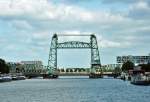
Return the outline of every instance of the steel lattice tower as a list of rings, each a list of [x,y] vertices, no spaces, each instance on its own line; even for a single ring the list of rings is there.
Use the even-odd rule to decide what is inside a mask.
[[[91,49],[91,73],[95,73],[94,72],[96,68],[100,68],[101,67],[100,58],[98,47],[96,36],[94,34],[90,35],[60,35],[54,34],[52,38],[51,43],[49,54],[48,65],[47,67],[49,71],[49,74],[57,74],[57,49]],[[85,37],[83,36],[88,36],[90,37],[90,41],[89,43],[85,42],[74,41],[70,41],[66,42],[58,43],[58,36],[81,36]]]

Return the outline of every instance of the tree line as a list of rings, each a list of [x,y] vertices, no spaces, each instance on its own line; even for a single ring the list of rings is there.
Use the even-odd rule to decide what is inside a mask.
[[[5,62],[6,61],[0,58],[0,73],[3,74],[7,73],[5,74],[9,73],[10,69],[9,65]]]

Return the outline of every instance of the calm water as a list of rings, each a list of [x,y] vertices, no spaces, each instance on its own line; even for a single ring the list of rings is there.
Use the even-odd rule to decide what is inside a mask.
[[[17,81],[4,83],[0,83],[0,102],[150,102],[150,86],[136,86],[132,85],[128,82],[125,82],[121,80],[115,79],[89,79],[83,78],[71,79],[65,78],[67,79],[57,79],[53,80],[41,79],[29,79],[21,81]]]

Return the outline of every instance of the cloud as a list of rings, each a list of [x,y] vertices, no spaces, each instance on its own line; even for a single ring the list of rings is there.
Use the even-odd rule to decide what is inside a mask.
[[[131,46],[131,45],[130,41],[129,41],[125,39],[121,41],[123,42],[111,40],[109,39],[111,38],[107,39],[109,38],[105,38],[101,35],[98,35],[97,38],[98,39],[98,43],[99,47],[104,48],[125,48]]]
[[[18,23],[21,23],[19,24],[25,23],[21,26],[23,27],[23,26],[31,28],[31,26],[36,27],[46,28],[46,26],[48,27],[52,27],[52,25],[55,27],[61,27],[60,29],[64,27],[65,26],[61,26],[62,24],[70,28],[70,25],[78,26],[79,24],[81,27],[83,23],[86,23],[82,26],[88,25],[90,25],[96,23],[101,25],[104,24],[118,23],[123,21],[125,19],[120,15],[114,15],[110,12],[99,11],[97,12],[89,11],[85,9],[80,7],[61,4],[56,5],[46,0],[40,0],[38,3],[37,0],[32,0],[28,1],[24,0],[13,0],[11,3],[11,0],[6,0],[8,1],[1,1],[0,4],[0,19],[6,20],[7,21],[17,22],[17,24],[15,24],[13,25],[18,27]]]
[[[5,40],[0,39],[0,46],[8,46],[7,49],[5,48],[1,51],[0,55],[6,55],[10,52],[15,52],[8,56],[12,56],[16,53],[20,59],[24,57],[19,57],[20,56],[28,56],[31,58],[42,58],[47,60],[51,39],[54,33],[63,34],[61,33],[68,34],[90,34],[94,33],[96,34],[99,46],[108,54],[107,52],[110,52],[111,49],[117,49],[119,53],[124,49],[123,51],[125,51],[135,48],[148,45],[150,40],[149,31],[150,28],[149,23],[150,23],[149,18],[149,11],[150,4],[149,0],[103,0],[103,3],[99,6],[94,6],[89,3],[92,2],[93,5],[96,1],[91,1],[84,0],[85,1],[73,0],[61,0],[61,2],[49,0],[0,0],[0,37]],[[89,38],[75,37],[59,37],[59,40],[64,41],[70,40],[85,41],[89,42]],[[112,4],[111,7],[104,5],[104,1],[107,5],[108,3]],[[112,8],[113,6],[122,13],[117,12]],[[80,2],[87,2],[83,7]],[[118,53],[112,51],[111,54]],[[98,3],[102,1],[97,0]],[[124,5],[122,8],[122,4]]]
[[[59,0],[59,2],[64,3],[71,4],[83,2],[85,3],[86,2],[90,2],[92,0]],[[54,0],[56,1],[58,0]]]
[[[137,2],[132,5],[131,5],[129,10],[130,10],[128,15],[130,15],[128,16],[134,19],[141,20],[147,20],[145,19],[149,20],[150,16],[150,4],[147,2],[143,0],[144,1],[141,1]]]
[[[26,20],[12,20],[11,23],[16,29],[21,29],[19,30],[23,29],[25,30],[29,30],[33,29],[33,25],[32,27]]]
[[[141,1],[139,0],[102,0],[102,3],[108,4],[119,3],[126,3],[124,4],[134,3],[138,1]]]

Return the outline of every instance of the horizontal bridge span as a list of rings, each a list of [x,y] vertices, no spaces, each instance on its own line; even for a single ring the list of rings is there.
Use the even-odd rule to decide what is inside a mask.
[[[91,36],[93,34],[57,34],[57,36]]]
[[[74,41],[69,41],[67,42],[59,43],[57,44],[57,48],[91,48],[91,44],[86,42],[82,42]]]

